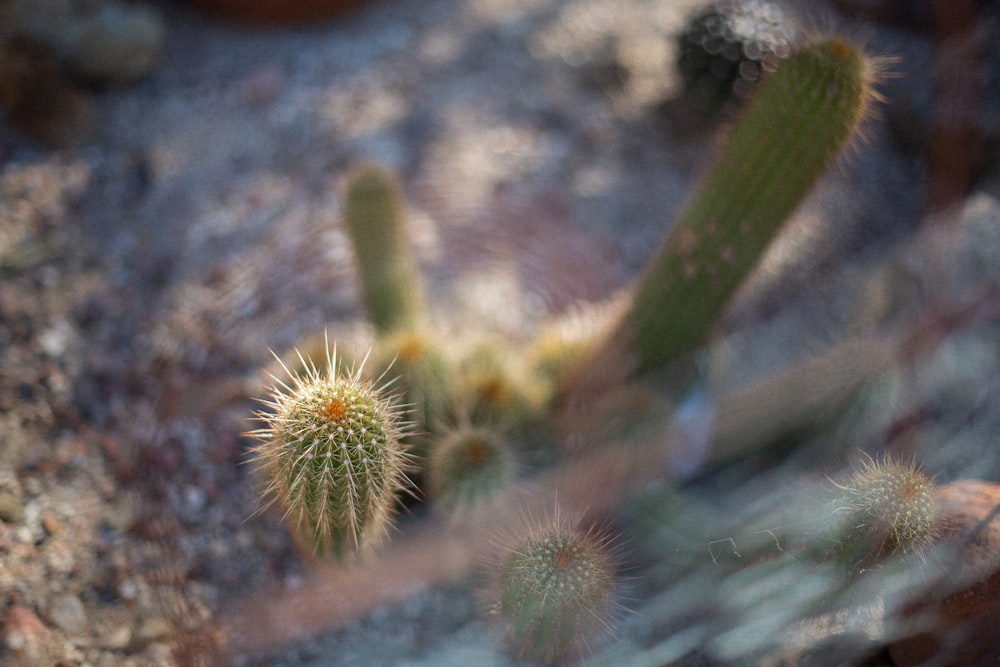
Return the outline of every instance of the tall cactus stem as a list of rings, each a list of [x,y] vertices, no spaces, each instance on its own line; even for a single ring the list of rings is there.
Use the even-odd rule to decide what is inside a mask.
[[[353,248],[364,299],[369,316],[377,331],[386,332],[415,326],[419,321],[423,306],[419,277],[405,226],[405,209],[397,178],[389,171],[377,165],[363,165],[352,172],[347,181],[344,206],[344,218]]]
[[[777,71],[762,81],[753,99],[736,123],[716,161],[687,204],[678,221],[638,282],[631,306],[609,341],[619,354],[610,357],[628,366],[621,372],[628,377],[664,368],[702,344],[734,293],[756,265],[783,224],[855,132],[873,98],[873,86],[878,66],[873,59],[840,37],[813,42],[791,55]]]

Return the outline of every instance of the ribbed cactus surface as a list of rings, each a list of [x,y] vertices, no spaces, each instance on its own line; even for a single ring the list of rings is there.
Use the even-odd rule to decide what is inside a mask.
[[[617,335],[634,360],[634,371],[643,372],[661,367],[703,343],[734,292],[755,266],[781,227],[853,134],[870,100],[874,66],[862,52],[840,38],[816,42],[792,54],[775,73],[765,79],[733,128],[727,142],[638,283],[633,303]]]
[[[396,493],[406,486],[410,459],[402,440],[407,430],[399,407],[379,388],[362,378],[360,368],[347,373],[338,367],[335,351],[331,353],[323,370],[303,359],[304,374],[291,374],[290,384],[278,380],[270,400],[264,402],[268,409],[256,413],[265,426],[251,433],[261,441],[253,450],[253,458],[266,484],[265,493],[284,510],[301,537],[310,543],[317,553],[341,556],[370,547],[386,534],[396,503]]]

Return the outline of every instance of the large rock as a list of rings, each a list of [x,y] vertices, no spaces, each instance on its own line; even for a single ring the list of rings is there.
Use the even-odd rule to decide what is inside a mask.
[[[1000,484],[975,480],[960,480],[942,486],[938,494],[944,510],[942,533],[938,539],[943,559],[944,570],[917,598],[904,606],[898,616],[900,627],[921,627],[919,633],[897,641],[891,645],[890,652],[895,664],[902,667],[930,664],[938,666],[970,667],[978,665],[996,665],[1000,659],[1000,529]]]

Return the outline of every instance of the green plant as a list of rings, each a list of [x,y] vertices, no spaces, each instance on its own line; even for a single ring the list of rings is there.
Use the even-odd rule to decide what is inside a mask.
[[[582,531],[571,523],[557,519],[533,527],[524,538],[511,547],[499,568],[495,584],[493,611],[502,619],[509,642],[522,655],[546,661],[554,661],[581,647],[600,630],[610,631],[610,617],[613,607],[616,568],[607,533],[594,529]]]
[[[419,288],[420,283],[405,227],[405,210],[398,183],[392,172],[376,165],[366,165],[358,168],[348,176],[344,201],[344,216],[357,264],[360,282],[369,316],[377,331],[381,333],[403,328],[412,328],[420,322],[422,307],[422,295]]]
[[[386,534],[396,502],[397,493],[407,485],[407,471],[412,465],[403,439],[409,427],[395,398],[386,394],[386,389],[363,379],[361,366],[345,372],[339,365],[335,349],[327,350],[326,366],[321,371],[310,359],[301,359],[305,374],[289,372],[290,384],[276,378],[271,399],[263,402],[268,409],[255,413],[265,426],[250,433],[260,441],[252,450],[253,461],[266,484],[262,493],[282,508],[301,537],[310,542],[315,552],[341,557],[373,545]]]
[[[505,436],[495,429],[467,424],[461,424],[447,430],[436,438],[431,449],[428,471],[430,492],[436,502],[460,510],[494,498],[514,479],[516,470],[514,453]]]
[[[631,303],[607,342],[581,364],[576,382],[584,392],[594,392],[604,385],[666,368],[706,342],[708,335],[730,300],[791,214],[855,132],[871,101],[877,68],[873,60],[844,40],[836,37],[814,42],[793,53],[775,73],[765,79],[731,131],[722,151],[679,217],[666,240],[648,264],[636,286]]]
[[[904,463],[888,458],[877,460],[868,458],[847,481],[837,484],[838,497],[833,503],[838,520],[834,535],[836,545],[833,555],[851,567],[865,567],[897,555],[919,555],[931,545],[940,527],[940,508],[935,493],[935,485],[929,476],[912,463]]]
[[[451,417],[451,401],[455,372],[443,344],[434,333],[421,328],[402,328],[377,338],[370,365],[373,369],[372,376],[378,377],[390,372],[395,378],[395,388],[401,395],[401,400],[409,409],[409,417],[414,424],[414,444],[423,452],[426,438],[434,425]]]
[[[613,445],[581,459],[579,468],[560,467],[532,480],[542,486],[549,484],[581,514],[600,497],[603,512],[639,484],[665,475],[664,437],[671,446],[688,446],[661,428],[671,417],[671,399],[684,394],[688,385],[635,382],[672,369],[704,345],[731,298],[755,267],[788,217],[855,132],[871,99],[876,67],[866,55],[842,39],[832,38],[806,45],[766,78],[731,132],[719,156],[620,309],[617,304],[587,319],[587,327],[548,339],[548,329],[533,344],[498,342],[487,332],[471,332],[472,347],[438,343],[422,313],[415,271],[405,240],[401,201],[392,177],[372,166],[351,175],[344,207],[367,309],[376,331],[377,372],[400,373],[400,386],[433,447],[427,470],[432,499],[457,508],[487,493],[507,502],[523,499],[536,509],[542,504],[530,483],[510,484],[515,476],[499,433],[516,432],[538,449],[525,457],[541,467],[552,461],[551,422],[568,413],[593,421],[569,420],[574,433]],[[585,531],[557,519],[536,524],[502,559],[493,591],[494,606],[514,647],[523,654],[550,661],[575,652],[600,628],[606,628],[614,604],[615,564],[603,531]],[[305,465],[321,442],[311,435],[317,414],[325,413],[331,393],[315,389],[320,375],[313,369],[270,404],[276,413],[258,435],[284,446],[257,449],[257,457],[271,480],[269,490],[322,545],[335,553],[366,543],[367,527],[336,534],[316,514],[332,515],[359,504],[330,478]],[[736,454],[746,443],[745,413],[720,413],[731,432],[721,429],[724,452],[711,451],[720,438],[699,444],[708,450],[683,456],[690,472],[706,461]],[[822,401],[841,401],[868,377],[866,367],[837,383],[817,401],[800,400],[791,419],[777,425],[780,434],[799,427]],[[381,493],[378,508],[383,508],[404,480],[409,458],[395,447],[391,491]],[[339,464],[339,475],[353,481],[372,464],[371,454]],[[637,446],[622,454],[624,441],[656,438],[661,449]],[[302,495],[303,467],[324,484]],[[309,397],[303,418],[290,407],[302,389]],[[802,374],[784,377],[780,389],[798,392]],[[423,536],[428,544],[453,530],[433,525]],[[347,386],[366,386],[358,370],[347,374]],[[376,533],[384,533],[386,509],[377,509]],[[429,577],[444,577],[440,570],[420,562]],[[458,535],[456,553],[474,553]],[[755,447],[774,433],[773,429],[752,440]],[[390,406],[388,423],[397,424],[399,415]],[[420,557],[427,559],[424,541],[416,540]],[[330,426],[315,427],[330,438]],[[882,359],[881,346],[870,357]],[[457,418],[463,427],[446,426]]]
[[[522,430],[537,417],[540,399],[536,379],[521,367],[521,360],[500,342],[486,339],[473,342],[458,364],[458,374],[453,400],[458,414],[467,414],[476,423],[491,424],[498,428],[514,432]]]

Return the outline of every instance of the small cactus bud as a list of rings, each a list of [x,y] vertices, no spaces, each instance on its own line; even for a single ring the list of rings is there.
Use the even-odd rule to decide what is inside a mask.
[[[467,414],[476,422],[495,424],[499,428],[514,432],[521,430],[537,417],[542,391],[530,382],[531,374],[520,367],[521,360],[510,354],[499,344],[488,341],[480,341],[474,345],[459,363],[459,376],[455,391],[455,403],[459,411]]]
[[[887,458],[881,461],[867,460],[846,483],[837,485],[840,495],[835,504],[839,515],[845,513],[835,554],[853,566],[870,565],[891,556],[921,553],[932,543],[938,529],[940,511],[935,492],[935,485],[928,476],[914,465],[901,463]]]
[[[292,373],[282,364],[291,379],[290,385],[276,378],[271,400],[261,401],[270,409],[254,414],[265,426],[249,433],[261,441],[252,450],[252,458],[265,482],[263,494],[279,505],[302,537],[311,542],[316,553],[340,557],[373,545],[387,533],[398,492],[408,484],[406,473],[410,467],[410,457],[401,439],[409,431],[409,424],[402,421],[402,409],[375,384],[362,379],[361,366],[346,373],[339,367],[336,351],[327,349],[326,369],[320,371],[311,360],[301,359],[305,373]]]
[[[443,504],[459,511],[495,497],[513,479],[516,467],[513,453],[507,440],[496,431],[485,427],[463,424],[447,430],[435,442],[431,452],[428,473],[431,494]]]
[[[373,375],[379,375],[391,368],[397,379],[397,390],[401,393],[403,402],[410,407],[410,415],[419,433],[425,433],[440,421],[448,418],[450,395],[453,379],[452,364],[436,336],[422,329],[407,328],[395,331],[379,338],[376,343],[372,361]]]
[[[611,632],[610,618],[614,605],[613,599],[616,565],[614,555],[609,548],[610,539],[606,531],[583,531],[557,518],[549,523],[532,529],[527,537],[511,548],[502,563],[497,577],[495,611],[505,623],[508,640],[521,655],[552,662],[586,647],[587,641],[600,631]]]

